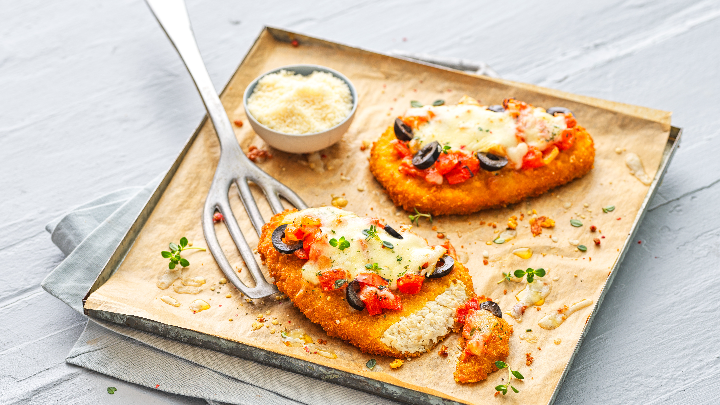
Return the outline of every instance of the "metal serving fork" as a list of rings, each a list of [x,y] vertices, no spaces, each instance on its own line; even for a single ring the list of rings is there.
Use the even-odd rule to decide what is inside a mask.
[[[202,220],[203,230],[208,247],[222,271],[230,282],[249,298],[263,298],[278,292],[277,288],[265,280],[262,273],[230,207],[228,192],[233,183],[237,185],[242,202],[254,228],[259,236],[264,222],[247,181],[251,181],[262,189],[274,214],[284,210],[279,197],[281,196],[298,209],[308,208],[300,197],[287,187],[260,169],[247,158],[240,148],[228,117],[208,74],[193,35],[184,0],[145,0],[182,59],[195,83],[220,141],[221,153],[218,165],[205,203]],[[216,210],[223,214],[227,228],[255,282],[255,287],[249,287],[242,282],[234,271],[219,244],[215,230],[213,219]]]

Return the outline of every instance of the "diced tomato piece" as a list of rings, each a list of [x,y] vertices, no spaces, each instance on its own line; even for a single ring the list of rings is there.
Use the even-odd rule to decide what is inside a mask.
[[[435,163],[435,167],[438,173],[443,175],[451,171],[458,163],[458,154],[452,152],[449,153],[441,153]]]
[[[407,274],[397,279],[397,287],[400,292],[407,294],[417,294],[421,290],[425,277],[420,275],[411,274]]]
[[[409,176],[416,177],[424,177],[425,175],[423,171],[419,170],[413,165],[412,166],[411,158],[404,158],[401,162],[398,170],[402,173]]]
[[[443,176],[439,173],[438,172],[434,166],[431,167],[425,170],[425,180],[429,182],[434,184],[441,185],[443,182]]]
[[[392,143],[395,150],[401,158],[402,157],[411,157],[412,153],[407,145],[408,144],[397,139],[396,139],[391,142]]]
[[[308,255],[311,260],[316,260],[321,253],[318,245],[313,250],[313,245],[317,242],[323,239],[322,232],[318,229],[314,229],[310,232],[305,234],[303,238],[303,249]]]
[[[556,145],[561,151],[569,149],[574,143],[574,135],[575,129],[567,129],[562,132],[560,139],[556,144]]]
[[[463,154],[459,159],[460,165],[466,166],[470,169],[473,174],[479,173],[480,169],[480,165],[478,159],[474,155],[470,154]]]
[[[523,162],[522,167],[524,169],[529,169],[536,168],[540,167],[544,165],[542,152],[537,149],[531,146],[529,150],[523,158]]]
[[[569,115],[565,115],[565,119],[567,128],[573,128],[577,125],[577,121],[576,120],[572,114],[567,114]]]
[[[400,297],[392,293],[389,289],[385,288],[386,289],[378,290],[377,294],[379,301],[380,299],[380,304],[383,309],[398,310],[402,309],[402,303]]]
[[[458,184],[466,181],[475,175],[472,172],[467,166],[463,165],[462,166],[458,165],[458,166],[444,176],[447,178],[449,184],[453,185],[454,184]]]
[[[365,309],[367,310],[370,315],[378,315],[382,313],[382,307],[377,292],[378,292],[377,288],[369,286],[363,286],[358,295],[365,305]]]
[[[476,296],[467,301],[456,310],[456,320],[461,323],[465,323],[467,319],[468,314],[473,310],[479,310],[479,298]]]
[[[299,249],[294,252],[295,256],[303,260],[308,260],[309,258],[309,256],[307,252],[303,249]]]
[[[387,286],[388,282],[377,274],[373,273],[361,273],[356,276],[356,280],[361,283],[367,285],[378,287],[379,286]]]
[[[341,289],[346,288],[347,282],[338,283],[338,280],[346,281],[348,277],[347,272],[343,270],[339,269],[334,269],[320,273],[319,278],[320,283],[321,287],[324,291],[333,291],[337,289]]]

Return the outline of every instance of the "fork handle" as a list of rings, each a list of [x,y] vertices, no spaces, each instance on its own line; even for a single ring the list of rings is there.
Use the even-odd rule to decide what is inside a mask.
[[[246,158],[240,149],[234,134],[231,123],[216,91],[203,61],[193,34],[184,0],[146,0],[148,5],[180,56],[188,70],[199,92],[218,136],[222,149],[237,155],[236,158]]]

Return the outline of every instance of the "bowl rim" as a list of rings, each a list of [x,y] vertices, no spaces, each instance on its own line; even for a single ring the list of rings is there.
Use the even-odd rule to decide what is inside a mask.
[[[287,65],[272,69],[261,74],[248,84],[243,95],[243,103],[244,109],[249,120],[253,123],[258,125],[264,129],[279,135],[298,137],[303,137],[324,134],[334,130],[339,127],[343,126],[349,120],[351,120],[357,110],[358,102],[357,92],[352,82],[345,76],[341,73],[335,70],[325,66],[313,64],[295,64],[291,65]],[[297,67],[311,68],[315,71],[322,71],[329,73],[338,78],[347,84],[353,98],[353,105],[349,114],[340,122],[334,126],[325,130],[319,132],[302,134],[294,134],[281,132],[270,128],[261,123],[253,116],[248,107],[247,101],[251,94],[251,89],[254,90],[259,80],[267,75],[276,73],[282,70],[292,71],[296,74],[301,74],[292,69]]]

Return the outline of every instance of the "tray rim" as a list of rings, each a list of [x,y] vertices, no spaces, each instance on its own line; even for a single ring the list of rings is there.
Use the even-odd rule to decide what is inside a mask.
[[[101,310],[85,308],[86,300],[110,278],[124,260],[149,217],[177,171],[188,151],[209,118],[205,115],[185,144],[183,148],[149,198],[138,215],[106,262],[96,279],[82,300],[84,314],[92,318],[113,323],[181,342],[237,356],[252,361],[363,391],[393,400],[414,404],[453,404],[464,403],[448,397],[443,393],[431,394],[320,364],[253,346],[134,315],[130,315]],[[660,165],[636,216],[629,233],[607,279],[548,403],[553,404],[598,310],[606,295],[637,231],[640,223],[646,214],[648,205],[662,181],[680,143],[683,129],[670,125],[668,140],[664,149]],[[234,76],[266,33],[278,41],[289,42],[297,37],[305,41],[321,44],[326,46],[348,48],[462,74],[475,75],[427,62],[391,55],[266,25],[262,28],[238,66],[220,92],[221,98],[227,90]]]

